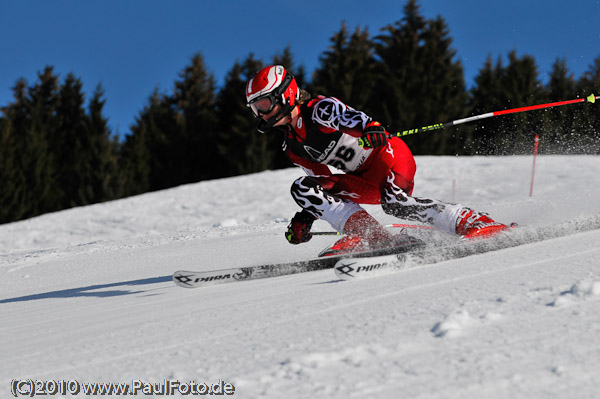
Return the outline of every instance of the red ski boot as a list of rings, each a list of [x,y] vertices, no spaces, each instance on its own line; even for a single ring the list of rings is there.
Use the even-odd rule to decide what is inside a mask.
[[[323,250],[319,255],[319,257],[328,256],[339,255],[360,252],[368,250],[368,246],[364,243],[362,238],[358,236],[345,236],[329,247]]]
[[[339,240],[332,246],[321,252],[320,256],[328,256],[374,250],[395,246],[397,245],[397,238],[386,230],[381,224],[365,211],[363,210],[352,215],[347,221],[344,227],[344,232],[346,236]]]
[[[352,215],[346,222],[344,229],[344,234],[351,236],[360,236],[369,248],[375,249],[391,245],[394,243],[394,236],[385,229],[381,224],[365,211],[362,210]]]
[[[476,212],[465,207],[460,213],[456,223],[456,233],[467,239],[480,238],[487,238],[508,229],[506,225],[496,222],[484,213]]]

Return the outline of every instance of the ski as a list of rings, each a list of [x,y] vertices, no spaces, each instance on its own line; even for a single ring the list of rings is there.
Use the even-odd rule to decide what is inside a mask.
[[[403,270],[421,265],[437,263],[512,247],[531,242],[531,235],[523,237],[514,234],[515,229],[510,229],[492,236],[468,239],[462,238],[448,242],[429,242],[427,246],[411,251],[381,256],[355,258],[350,256],[339,260],[333,268],[336,276],[340,279],[346,281],[350,280],[368,278]]]
[[[367,278],[424,265],[428,265],[446,261],[520,246],[577,233],[593,230],[600,229],[600,214],[581,220],[575,220],[555,225],[539,227],[529,226],[517,226],[511,223],[512,228],[490,237],[470,239],[462,239],[452,242],[429,242],[426,247],[401,253],[384,256],[361,258],[349,257],[339,260],[334,267],[335,275],[342,280],[349,280]]]
[[[173,274],[173,281],[179,286],[186,288],[194,288],[234,282],[281,276],[325,269],[332,268],[339,258],[320,258],[293,262],[262,265],[209,271],[178,271]]]
[[[417,247],[422,247],[422,243],[410,242],[403,245],[395,247],[340,255],[322,257],[299,261],[234,268],[206,271],[188,271],[184,270],[176,271],[172,277],[175,284],[185,288],[193,288],[235,282],[282,276],[287,275],[334,268],[337,262],[347,257],[351,257],[355,259],[386,255],[406,252]]]
[[[507,236],[511,233],[507,231],[492,237],[469,239],[462,239],[446,244],[430,242],[428,247],[417,250],[383,256],[363,257],[348,257],[338,260],[333,268],[336,276],[340,279],[346,281],[373,277],[422,265],[435,263],[498,250],[524,244],[526,241],[512,240]]]
[[[600,214],[555,225],[539,227],[523,226],[505,231],[495,236],[482,239],[439,241],[428,242],[426,246],[421,242],[410,241],[401,246],[372,251],[322,257],[301,261],[207,271],[178,271],[173,274],[173,281],[179,286],[191,288],[241,281],[280,276],[327,269],[334,269],[337,278],[344,280],[368,277],[427,264],[432,264],[498,250],[506,249],[572,234],[593,230],[600,229]]]
[[[407,266],[407,257],[411,255],[405,253],[389,255],[361,258],[347,258],[337,261],[334,267],[335,275],[340,279],[345,281],[350,280],[377,276],[391,272],[401,270]]]

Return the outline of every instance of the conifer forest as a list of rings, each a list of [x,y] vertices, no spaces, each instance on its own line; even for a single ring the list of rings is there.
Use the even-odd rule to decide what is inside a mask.
[[[422,16],[416,1],[410,0],[397,20],[374,35],[365,28],[350,29],[343,23],[321,54],[316,71],[307,71],[289,47],[280,50],[271,60],[259,60],[251,53],[232,65],[220,88],[206,68],[207,62],[199,52],[184,66],[167,93],[149,90],[149,95],[126,134],[118,136],[110,130],[103,110],[105,99],[101,84],[91,93],[85,93],[75,70],[62,78],[51,66],[41,66],[35,83],[16,76],[10,104],[0,104],[0,223],[6,223],[72,207],[91,204],[195,182],[293,166],[281,151],[281,132],[261,134],[256,131],[256,121],[245,102],[244,90],[247,80],[262,67],[271,64],[283,64],[295,77],[299,86],[313,95],[333,96],[379,121],[391,132],[451,121],[487,112],[586,97],[600,90],[600,54],[586,72],[577,77],[569,71],[565,58],[557,58],[546,82],[542,82],[535,58],[527,55],[518,57],[515,51],[489,58],[480,68],[472,87],[467,88],[457,49],[453,48],[451,33],[443,18],[427,19]],[[600,113],[596,105],[582,104],[503,116],[403,138],[415,155],[508,155],[531,153],[535,134],[542,136],[539,151],[543,154],[600,154]]]

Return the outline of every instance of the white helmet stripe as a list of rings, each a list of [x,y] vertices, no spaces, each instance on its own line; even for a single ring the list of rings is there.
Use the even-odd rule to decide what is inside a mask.
[[[251,78],[249,82],[247,84],[247,95],[250,95],[252,92],[252,87],[254,78]]]
[[[268,76],[267,74],[268,83],[266,87],[264,88],[263,93],[267,93],[271,91],[281,83],[281,78],[282,74],[280,70],[278,75],[276,72],[276,68],[278,67],[272,67],[269,71]]]
[[[256,98],[268,93],[272,91],[276,88],[280,86],[283,80],[284,70],[282,66],[278,65],[270,68],[267,74],[267,83],[264,88],[252,94],[254,79],[253,77],[247,84],[247,101],[249,102]]]

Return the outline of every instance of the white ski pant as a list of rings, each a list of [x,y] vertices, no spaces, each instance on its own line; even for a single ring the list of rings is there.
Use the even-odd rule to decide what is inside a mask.
[[[381,202],[382,208],[386,213],[405,220],[421,222],[432,225],[437,229],[453,234],[456,234],[456,224],[460,211],[465,208],[458,204],[451,204],[428,198],[410,196],[394,184],[394,178],[393,173],[388,179],[388,183],[382,191],[381,196]],[[311,176],[303,176],[292,183],[291,192],[292,196],[298,205],[317,218],[327,221],[337,231],[342,233],[346,222],[351,215],[363,209],[359,204],[353,201],[339,197],[328,192]]]

